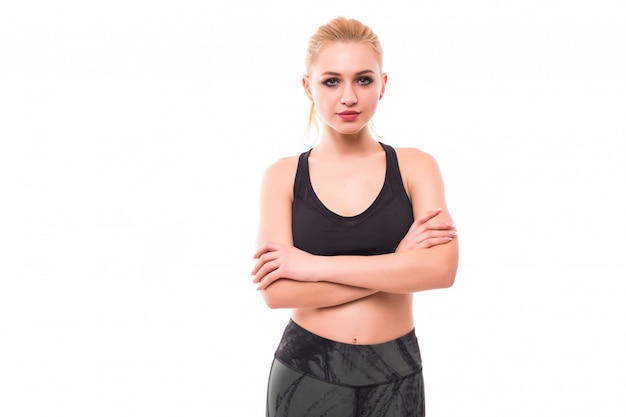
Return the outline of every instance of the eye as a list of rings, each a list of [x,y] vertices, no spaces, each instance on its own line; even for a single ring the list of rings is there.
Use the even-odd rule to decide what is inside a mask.
[[[333,87],[338,85],[339,84],[339,80],[336,78],[331,78],[324,81],[323,80],[323,84],[329,87]]]
[[[357,84],[364,86],[371,84],[373,81],[373,79],[369,77],[361,77],[356,80]]]

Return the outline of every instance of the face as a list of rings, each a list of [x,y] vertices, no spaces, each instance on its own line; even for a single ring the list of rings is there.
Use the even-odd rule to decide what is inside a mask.
[[[325,127],[329,128],[341,134],[356,134],[366,127],[374,115],[379,101],[383,96],[387,75],[381,72],[381,68],[376,54],[371,46],[365,43],[352,43],[336,42],[324,46],[312,64],[309,75],[303,78],[303,84],[308,97],[313,101],[317,113]]]

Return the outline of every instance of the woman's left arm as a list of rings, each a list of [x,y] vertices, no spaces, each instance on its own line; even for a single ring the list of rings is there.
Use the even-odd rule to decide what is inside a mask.
[[[392,293],[408,293],[449,287],[454,283],[458,264],[458,238],[454,237],[450,242],[423,249],[419,248],[406,250],[388,254],[371,256],[314,256],[306,254],[290,246],[271,244],[264,245],[256,254],[261,260],[255,269],[255,282],[259,282],[259,288],[264,288],[281,277],[304,281],[325,281]],[[437,208],[441,209],[440,214],[428,221],[452,223],[452,218],[446,206],[444,186],[438,165],[433,157],[416,149],[398,149],[397,153],[402,175],[413,206],[414,218],[420,218],[424,213]]]

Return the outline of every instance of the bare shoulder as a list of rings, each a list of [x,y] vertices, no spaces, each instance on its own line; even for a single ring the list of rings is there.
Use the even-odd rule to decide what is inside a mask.
[[[265,174],[266,176],[275,177],[283,177],[291,174],[295,175],[297,167],[298,161],[298,155],[280,158],[267,167]]]
[[[439,168],[436,159],[431,154],[416,148],[395,148],[401,173],[405,182],[434,175],[439,175]]]
[[[421,213],[438,208],[442,208],[447,211],[445,203],[444,186],[442,177],[437,163],[435,159],[431,154],[415,148],[398,148],[396,151],[401,174],[405,188],[414,208],[415,215],[417,216]],[[450,218],[447,212],[440,217],[445,218]]]
[[[297,169],[298,159],[298,155],[294,156],[290,156],[281,158],[269,165],[265,171],[263,178],[263,188],[266,189],[278,190],[282,189],[287,190],[287,189],[291,190]]]
[[[265,171],[263,176],[260,197],[260,209],[259,228],[257,236],[257,246],[267,242],[280,242],[286,244],[292,244],[291,225],[291,207],[293,199],[293,187],[298,158],[292,157],[281,158],[270,165]]]
[[[402,148],[395,148],[399,160],[411,163],[416,163],[420,162],[425,163],[431,163],[435,162],[435,158],[430,154],[424,151],[417,148],[404,147]]]

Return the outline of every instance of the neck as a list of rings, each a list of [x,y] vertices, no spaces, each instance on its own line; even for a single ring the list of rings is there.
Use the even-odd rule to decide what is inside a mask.
[[[380,150],[380,146],[370,133],[369,129],[365,128],[358,132],[353,134],[342,134],[330,128],[326,128],[322,130],[319,143],[316,147],[318,154],[353,155],[368,153]]]

